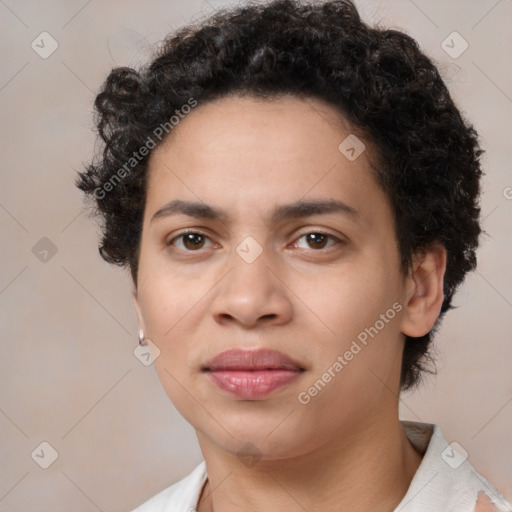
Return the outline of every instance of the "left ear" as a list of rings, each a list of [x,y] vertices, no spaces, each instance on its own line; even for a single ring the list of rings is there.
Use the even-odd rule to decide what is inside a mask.
[[[401,333],[411,337],[420,337],[428,333],[432,328],[439,315],[444,298],[443,286],[447,255],[446,250],[440,243],[436,244],[414,255],[412,267],[406,281],[406,302],[401,324]]]

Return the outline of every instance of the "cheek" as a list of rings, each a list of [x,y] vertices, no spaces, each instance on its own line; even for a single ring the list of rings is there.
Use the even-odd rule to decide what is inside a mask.
[[[155,286],[149,285],[147,290],[143,296],[143,313],[146,327],[148,334],[153,337],[155,342],[162,343],[172,332],[173,327],[177,320],[175,319],[176,311],[177,298],[173,296],[173,293],[161,287],[161,283]]]
[[[371,369],[376,375],[384,375],[400,361],[401,339],[399,328],[400,311],[404,308],[399,302],[400,296],[399,278],[378,257],[364,258],[338,272],[330,271],[328,279],[318,279],[306,303],[310,311],[315,313],[311,318],[310,328],[316,331],[318,338],[317,350],[313,356],[315,363],[315,376],[319,376],[333,366],[339,355],[343,357],[343,379],[336,379],[337,382],[343,380],[358,389],[361,383],[366,384],[369,377],[376,380],[370,373]]]
[[[186,372],[186,361],[181,359],[179,353],[170,353],[165,349],[154,362],[155,367],[158,377],[165,392],[171,402],[184,419],[193,425],[209,424],[212,419],[207,417],[206,411],[203,405],[205,401],[197,392],[197,385]],[[183,358],[187,357],[184,353]]]
[[[168,339],[173,339],[174,333],[186,319],[188,314],[193,313],[194,307],[198,306],[201,298],[206,293],[203,289],[206,283],[197,280],[178,275],[168,269],[160,268],[156,265],[152,265],[150,272],[146,271],[144,275],[143,288],[140,292],[142,313],[148,333],[153,336],[162,343],[166,343]]]
[[[141,309],[145,325],[147,337],[153,341],[160,351],[160,355],[154,363],[161,379],[166,382],[166,387],[173,387],[173,379],[164,370],[183,380],[190,377],[191,365],[198,360],[200,347],[197,340],[204,339],[197,335],[201,320],[205,316],[203,311],[208,288],[206,279],[191,278],[183,275],[179,276],[154,266],[151,273],[146,273],[145,287],[141,292]]]
[[[383,268],[373,267],[363,261],[359,264],[344,267],[338,271],[329,270],[324,277],[319,277],[311,289],[311,283],[299,289],[297,295],[306,297],[305,303],[316,316],[319,324],[322,325],[319,320],[323,321],[327,333],[335,336],[352,337],[369,325],[373,325],[380,315],[390,308],[398,295],[395,291],[392,281],[386,274]]]

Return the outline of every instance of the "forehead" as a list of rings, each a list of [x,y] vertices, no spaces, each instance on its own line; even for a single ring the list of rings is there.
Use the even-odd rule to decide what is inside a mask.
[[[239,148],[248,149],[252,140],[253,147],[263,140],[268,144],[260,154],[261,158],[272,150],[276,153],[286,151],[291,145],[296,152],[300,142],[309,141],[304,150],[324,139],[326,144],[337,141],[341,135],[352,133],[351,125],[336,108],[317,98],[299,98],[290,94],[271,99],[262,99],[247,95],[222,97],[213,101],[198,105],[175,125],[162,145],[153,152],[158,154],[171,146],[182,150],[195,149],[190,156],[200,157],[205,151],[209,153],[233,151]],[[326,134],[331,136],[325,141]]]
[[[225,97],[209,103],[200,104],[181,120],[161,146],[154,150],[149,162],[148,205],[153,214],[172,199],[203,201],[220,208],[231,206],[239,213],[244,207],[263,208],[270,203],[274,205],[306,198],[338,199],[358,210],[361,202],[378,192],[370,169],[369,146],[355,159],[349,159],[342,150],[344,141],[354,136],[349,123],[334,107],[314,98],[301,99],[291,96],[286,96],[276,99],[264,100],[247,97]]]

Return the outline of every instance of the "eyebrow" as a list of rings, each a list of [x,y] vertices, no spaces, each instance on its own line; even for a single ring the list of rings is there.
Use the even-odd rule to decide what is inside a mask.
[[[343,213],[353,220],[360,220],[360,213],[352,207],[341,201],[332,199],[326,199],[324,200],[300,200],[293,203],[280,205],[276,206],[271,212],[269,220],[270,224],[276,224],[288,220],[303,218],[315,215],[334,213]],[[180,214],[199,219],[218,220],[224,223],[229,222],[229,216],[226,211],[219,208],[213,207],[204,203],[180,200],[172,200],[157,211],[152,217],[150,222],[167,217]]]

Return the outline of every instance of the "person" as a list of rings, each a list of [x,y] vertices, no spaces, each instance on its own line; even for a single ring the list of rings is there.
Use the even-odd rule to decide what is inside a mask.
[[[130,267],[140,338],[173,405],[195,429],[204,460],[191,474],[145,501],[135,512],[177,511],[230,512],[245,510],[456,512],[512,509],[505,497],[469,463],[463,449],[447,442],[439,425],[398,419],[399,392],[416,388],[426,372],[433,373],[430,350],[434,334],[464,276],[475,268],[480,233],[479,206],[482,149],[476,131],[457,108],[435,65],[404,32],[366,25],[351,0],[332,0],[310,4],[287,0],[221,9],[204,21],[184,27],[164,40],[151,61],[138,70],[121,66],[111,71],[95,101],[97,129],[104,149],[75,179],[103,222],[100,254],[107,262]]]

